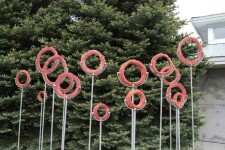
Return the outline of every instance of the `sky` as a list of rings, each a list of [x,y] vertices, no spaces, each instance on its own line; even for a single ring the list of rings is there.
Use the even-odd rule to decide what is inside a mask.
[[[187,19],[189,22],[193,16],[194,17],[195,17],[208,15],[220,13],[225,13],[225,0],[177,0],[176,5],[178,6],[177,10],[179,13],[178,17],[179,16],[182,19]],[[193,36],[197,37],[198,36],[195,31],[190,22],[179,31],[182,32],[186,32],[191,33],[189,32],[194,32]]]

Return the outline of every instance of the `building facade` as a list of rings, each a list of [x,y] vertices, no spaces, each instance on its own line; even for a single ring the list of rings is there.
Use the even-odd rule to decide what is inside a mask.
[[[225,12],[220,14],[208,15],[209,16],[193,17],[191,20],[192,23],[199,36],[206,46],[205,45],[203,49],[205,57],[209,57],[210,62],[212,62],[213,66],[212,68],[208,70],[206,74],[201,78],[200,84],[200,88],[204,93],[204,94],[199,101],[198,105],[200,109],[199,114],[204,116],[204,120],[205,124],[199,131],[199,140],[197,143],[199,150],[225,150]]]

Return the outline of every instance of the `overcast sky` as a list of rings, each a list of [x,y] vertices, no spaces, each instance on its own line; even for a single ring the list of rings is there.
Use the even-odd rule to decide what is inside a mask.
[[[221,13],[225,13],[225,0],[177,0],[176,4],[178,5],[178,9],[177,10],[181,19],[186,19],[190,20],[192,16],[193,17],[202,16],[207,15]],[[186,32],[190,33],[191,32],[195,32],[193,27],[191,23],[190,23],[182,29],[181,32]]]

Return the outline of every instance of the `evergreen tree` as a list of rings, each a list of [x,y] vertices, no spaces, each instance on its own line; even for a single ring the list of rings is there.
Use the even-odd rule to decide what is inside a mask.
[[[76,98],[68,101],[68,112],[66,134],[66,149],[87,149],[88,145],[89,111],[89,105],[91,86],[91,76],[83,72],[79,64],[80,59],[82,54],[90,49],[95,49],[100,51],[105,57],[107,61],[107,66],[104,72],[95,78],[94,95],[94,107],[97,103],[102,102],[108,105],[110,109],[111,115],[109,119],[103,123],[102,149],[123,150],[130,148],[131,112],[124,104],[124,99],[126,95],[132,88],[126,87],[119,82],[117,75],[120,65],[130,59],[136,59],[140,61],[145,65],[149,72],[149,77],[145,83],[139,87],[145,94],[147,98],[147,104],[144,109],[137,111],[136,144],[136,149],[158,149],[159,141],[159,115],[160,93],[160,82],[159,78],[152,74],[148,66],[152,57],[156,54],[161,53],[166,53],[171,57],[175,65],[180,69],[182,76],[181,82],[185,87],[190,95],[190,87],[189,68],[181,63],[176,55],[176,48],[179,42],[185,35],[178,35],[178,29],[185,23],[178,19],[174,11],[176,7],[174,1],[162,0],[137,0],[133,1],[121,0],[98,0],[94,1],[86,0],[82,1],[78,0],[54,1],[30,1],[12,0],[10,1],[0,0],[3,7],[0,10],[0,52],[0,83],[1,87],[0,94],[0,113],[0,149],[12,149],[16,147],[18,126],[20,94],[18,89],[14,83],[15,74],[21,69],[28,69],[31,73],[32,81],[30,86],[25,89],[22,119],[21,138],[21,146],[24,149],[37,149],[38,145],[38,141],[40,106],[36,98],[36,94],[44,87],[44,82],[40,73],[36,71],[35,64],[36,54],[46,45],[55,47],[59,54],[63,56],[68,63],[69,71],[79,76],[82,83],[82,91]],[[182,149],[187,149],[191,144],[191,111],[190,100],[189,98],[181,112],[181,141]],[[54,149],[59,149],[61,140],[62,100],[57,98],[55,106],[54,139],[53,143]],[[163,149],[168,149],[169,145],[169,106],[164,98],[163,107],[163,126],[162,139]],[[49,99],[46,104],[46,113],[44,145],[44,149],[49,149],[50,121],[51,121],[51,97],[52,89],[48,88]],[[93,120],[92,143],[92,149],[98,149],[99,122]],[[126,76],[129,80],[134,81],[139,79],[140,74],[136,67],[132,65],[126,69]],[[205,73],[206,62],[204,61],[198,67],[194,68],[194,79],[196,84],[201,74]],[[183,45],[184,53],[187,56],[196,52],[195,46],[189,44]],[[94,68],[99,65],[99,60],[96,58],[87,59],[87,65]],[[200,127],[202,123],[197,115],[197,106],[195,109],[195,118],[196,128]],[[195,89],[194,100],[197,100],[202,94]],[[159,67],[165,66],[166,62],[161,59]],[[173,142],[175,146],[175,131],[174,129]],[[173,119],[173,125],[175,125],[175,116]],[[164,94],[167,87],[164,85]],[[53,78],[57,75],[51,74]],[[194,88],[197,89],[197,83]]]
[[[15,149],[17,144],[18,126],[20,99],[20,90],[16,87],[14,79],[16,74],[19,70],[26,69],[30,72],[32,80],[30,85],[24,90],[24,94],[21,133],[21,146],[24,149],[37,149],[38,145],[38,139],[40,107],[39,103],[37,100],[36,96],[39,90],[43,90],[43,80],[40,74],[36,71],[35,64],[36,56],[40,50],[40,49],[44,47],[42,41],[47,40],[51,40],[51,38],[60,38],[62,33],[62,29],[64,30],[66,24],[70,23],[70,10],[66,8],[68,4],[75,9],[78,2],[70,3],[70,1],[61,2],[34,0],[35,1],[12,0],[1,0],[0,3],[0,58],[0,83],[1,87],[0,94],[0,113],[1,111],[0,120],[0,149]],[[48,125],[50,121],[49,115],[50,109],[48,109],[46,117],[46,131],[50,131]],[[50,108],[50,98],[47,105]],[[44,139],[48,142],[49,137]]]

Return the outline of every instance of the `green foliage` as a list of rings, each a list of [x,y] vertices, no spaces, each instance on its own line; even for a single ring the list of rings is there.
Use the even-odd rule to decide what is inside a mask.
[[[14,82],[15,75],[19,70],[24,69],[29,70],[32,80],[31,85],[25,88],[22,118],[21,139],[21,145],[22,149],[37,149],[38,144],[40,105],[36,97],[39,90],[43,90],[44,84],[41,74],[36,71],[35,64],[36,55],[45,45],[55,47],[59,54],[63,56],[67,62],[69,67],[69,71],[79,76],[82,83],[82,91],[77,97],[68,102],[68,111],[66,135],[66,149],[70,150],[79,149],[87,149],[88,144],[89,112],[89,105],[91,86],[91,76],[83,72],[79,64],[80,58],[83,53],[90,49],[97,49],[104,55],[107,61],[107,67],[101,75],[95,77],[94,94],[94,105],[100,102],[107,104],[110,108],[111,114],[110,118],[103,123],[103,130],[102,149],[123,150],[130,149],[131,111],[125,106],[123,101],[125,96],[131,89],[121,84],[117,78],[117,73],[121,64],[130,59],[136,59],[145,64],[149,72],[149,78],[143,85],[139,87],[145,94],[147,98],[147,104],[145,108],[137,112],[137,118],[136,145],[137,149],[158,149],[159,137],[159,115],[160,83],[159,78],[152,74],[148,66],[151,59],[157,53],[167,53],[173,60],[175,65],[181,70],[182,76],[181,82],[190,94],[190,87],[189,68],[181,63],[176,55],[176,48],[179,42],[185,35],[178,35],[178,29],[183,25],[183,21],[179,20],[174,12],[174,1],[160,0],[138,0],[134,1],[120,0],[98,0],[94,1],[86,0],[42,1],[0,0],[1,7],[0,12],[0,109],[0,149],[15,149],[17,143],[18,121],[19,115],[20,93]],[[181,112],[181,128],[182,148],[188,148],[191,144],[191,112],[190,100],[189,98]],[[57,97],[55,105],[54,139],[53,143],[54,149],[59,149],[61,140],[62,108],[62,100]],[[47,91],[49,98],[46,103],[46,113],[44,145],[45,150],[49,148],[51,113],[51,99],[52,89],[48,86]],[[163,149],[168,149],[169,145],[169,108],[167,103],[164,99],[163,106]],[[198,100],[201,95],[197,89],[197,83],[201,75],[205,73],[205,69],[207,64],[205,59],[200,65],[193,69],[194,73],[195,92],[194,100]],[[98,149],[99,122],[93,120],[92,145],[92,149]],[[130,80],[138,80],[140,74],[135,67],[128,67],[126,75]],[[196,51],[195,46],[186,44],[183,48],[184,55],[189,55]],[[203,125],[197,113],[197,106],[195,115],[196,129]],[[86,62],[93,67],[98,66],[98,59]],[[56,74],[50,74],[50,77],[56,76]],[[175,129],[173,139],[175,144]],[[175,117],[173,119],[173,125],[175,125]],[[166,64],[163,60],[161,66]],[[164,91],[168,88],[164,85]]]

